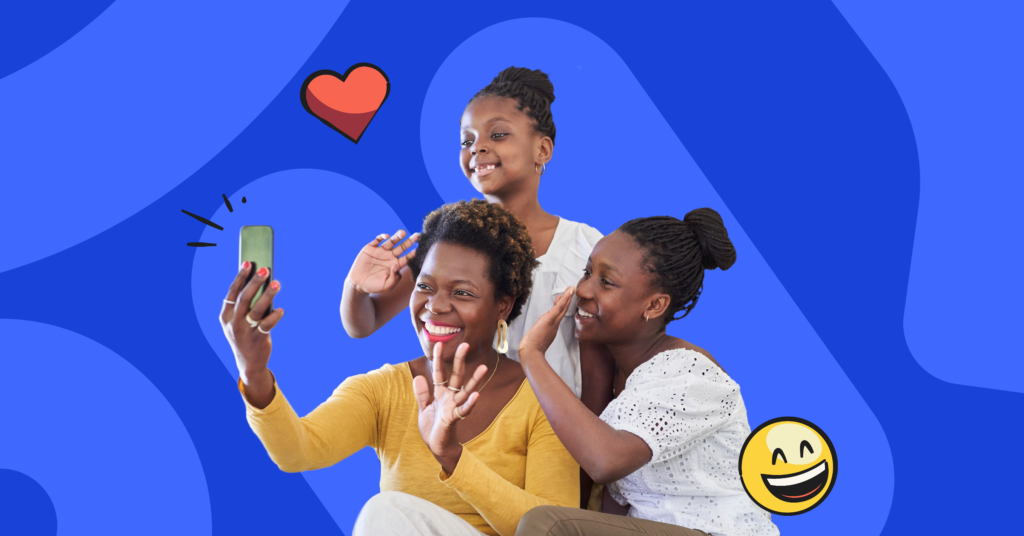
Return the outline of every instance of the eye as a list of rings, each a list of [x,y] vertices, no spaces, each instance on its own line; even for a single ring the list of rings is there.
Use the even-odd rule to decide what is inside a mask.
[[[803,456],[804,448],[805,448],[813,454],[814,453],[813,449],[808,441],[804,440],[803,440],[800,445],[800,455],[801,459]]]
[[[463,147],[468,147],[473,144],[473,140],[463,140],[460,145]]]
[[[467,291],[459,289],[461,290],[455,290],[455,295],[471,297],[475,297],[473,294]]]
[[[417,283],[416,286],[419,290],[425,291],[429,291],[432,290],[429,286],[423,283]]]
[[[776,448],[773,454],[772,460],[772,464],[775,465],[778,457],[782,458],[784,463],[788,463],[784,453],[781,448]]]
[[[606,279],[601,279],[601,283],[604,285],[609,286],[613,286],[615,285],[608,280]]]
[[[509,134],[505,133],[495,133],[491,135],[492,139],[501,139]]]
[[[584,267],[583,272],[585,277],[589,277],[591,275],[591,271],[589,269],[585,268]]]

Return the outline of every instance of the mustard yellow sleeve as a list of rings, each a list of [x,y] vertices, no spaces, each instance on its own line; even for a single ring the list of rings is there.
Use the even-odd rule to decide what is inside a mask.
[[[345,380],[328,399],[302,419],[295,412],[274,379],[274,397],[268,406],[260,411],[245,400],[243,383],[239,380],[238,387],[246,407],[247,419],[252,429],[262,442],[272,460],[284,472],[299,472],[331,466],[366,446],[377,446],[382,402],[387,396],[387,384],[380,371],[354,376]]]
[[[513,536],[522,517],[532,508],[543,505],[579,507],[580,471],[579,466],[558,439],[538,404],[534,422],[528,443],[525,482],[525,490],[506,480],[489,468],[468,450],[464,448],[457,466],[451,475],[447,475],[442,471],[440,477],[444,483],[454,490],[468,503],[502,536]]]

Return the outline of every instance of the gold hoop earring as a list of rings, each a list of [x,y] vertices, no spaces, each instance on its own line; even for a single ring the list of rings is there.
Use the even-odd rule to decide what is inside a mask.
[[[497,351],[502,354],[506,354],[508,350],[508,338],[507,334],[508,330],[508,325],[504,319],[499,319],[498,324],[498,335],[499,339]]]

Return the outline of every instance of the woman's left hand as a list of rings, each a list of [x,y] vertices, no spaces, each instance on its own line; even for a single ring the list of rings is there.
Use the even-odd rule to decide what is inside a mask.
[[[439,462],[446,473],[452,474],[461,456],[462,448],[456,438],[457,421],[469,416],[479,396],[475,389],[487,371],[487,367],[481,364],[463,387],[464,365],[465,356],[470,347],[468,343],[462,343],[456,350],[451,377],[445,380],[445,365],[442,358],[443,343],[437,342],[433,348],[433,396],[425,378],[421,376],[414,378],[413,387],[419,408],[418,424],[421,437]]]
[[[571,303],[575,291],[575,287],[568,287],[556,300],[552,308],[538,319],[526,334],[519,345],[519,352],[521,363],[525,365],[530,358],[530,353],[543,355],[553,342],[559,326]],[[524,352],[528,355],[523,357]]]

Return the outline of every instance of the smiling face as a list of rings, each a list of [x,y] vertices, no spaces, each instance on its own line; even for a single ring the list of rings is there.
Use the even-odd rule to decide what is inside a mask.
[[[499,319],[507,318],[513,303],[512,297],[494,298],[495,287],[488,278],[489,260],[485,255],[471,248],[440,241],[432,246],[424,259],[410,302],[412,320],[425,355],[432,360],[434,343],[443,342],[443,358],[446,363],[452,363],[457,346],[463,342],[470,343],[469,362],[474,354],[489,354]]]
[[[461,140],[460,163],[463,172],[480,194],[498,196],[538,187],[539,179],[536,166],[549,161],[553,147],[551,139],[538,133],[535,129],[533,120],[519,110],[516,101],[510,98],[492,95],[474,99],[467,107],[461,119]]]
[[[652,301],[663,295],[667,301],[667,296],[652,290],[651,274],[642,268],[644,253],[634,240],[619,230],[601,239],[595,246],[587,263],[583,276],[578,283],[576,293],[578,299],[575,317],[577,340],[608,343],[633,339],[644,326],[646,313]]]
[[[740,455],[740,470],[743,483],[748,495],[763,508],[773,513],[784,515],[795,515],[811,510],[823,501],[832,489],[837,471],[837,460],[834,448],[828,437],[814,424],[802,419],[780,418],[767,422],[756,429],[747,440]]]

